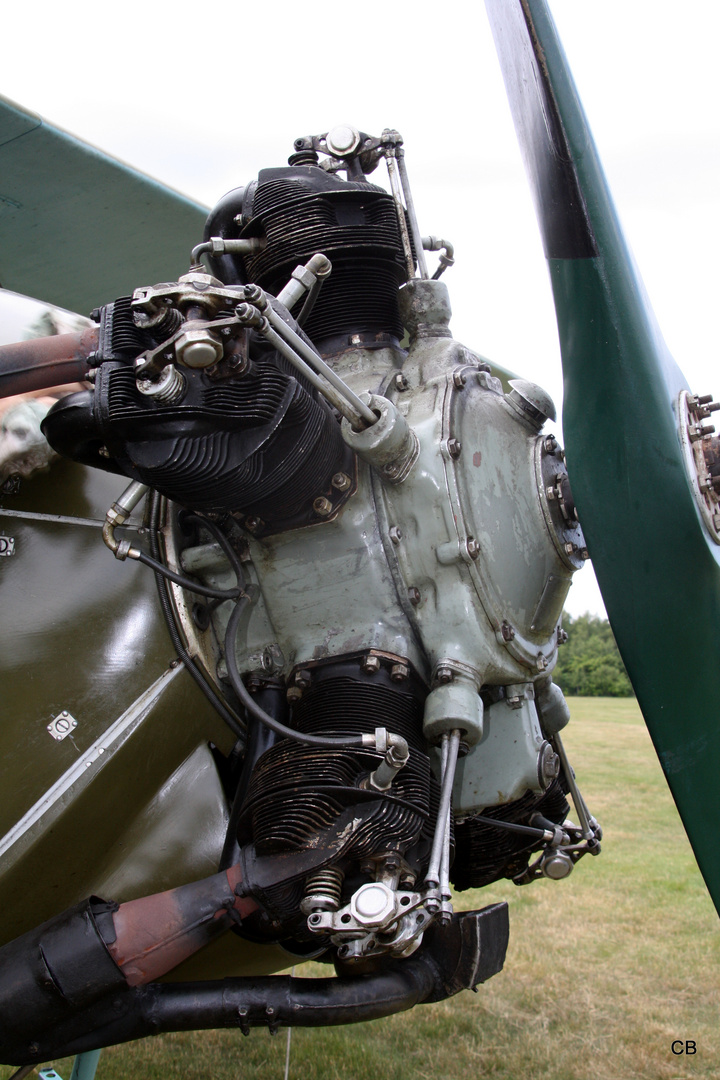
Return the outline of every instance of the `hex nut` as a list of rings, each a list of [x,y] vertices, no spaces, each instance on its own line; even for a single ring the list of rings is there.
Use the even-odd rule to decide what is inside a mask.
[[[397,545],[401,542],[403,534],[400,528],[396,526],[391,526],[389,530],[389,535],[391,540],[393,544]]]
[[[176,339],[175,350],[177,361],[191,368],[203,368],[208,367],[220,360],[223,354],[223,346],[207,330],[187,330]]]
[[[286,694],[286,698],[289,703],[299,700],[302,696],[302,689],[296,686],[292,686],[288,688]]]
[[[318,496],[313,502],[313,510],[318,516],[325,517],[329,516],[333,509],[331,501],[324,496]]]
[[[380,668],[380,661],[378,657],[373,655],[368,655],[362,659],[362,670],[368,673],[376,673]]]
[[[454,673],[450,667],[443,665],[438,668],[436,674],[436,679],[439,684],[447,684],[453,681]]]
[[[453,380],[454,386],[458,389],[462,389],[466,385],[467,379],[466,375],[462,371],[458,370],[453,373]]]
[[[332,486],[339,491],[344,491],[348,490],[352,482],[350,477],[346,474],[342,472],[334,474],[331,481]]]
[[[453,437],[453,438],[448,439],[447,444],[448,453],[453,460],[458,459],[461,453],[462,446],[459,440]]]
[[[468,555],[474,560],[477,559],[480,553],[480,544],[473,536],[469,536],[466,543]]]
[[[310,671],[306,669],[301,669],[295,673],[293,680],[296,687],[300,687],[302,689],[307,689],[311,684],[312,675]]]
[[[418,606],[421,601],[421,595],[420,590],[416,587],[413,586],[408,589],[408,598],[410,602],[413,606]]]
[[[398,391],[402,392],[408,389],[409,384],[407,378],[403,372],[399,372],[394,375],[393,382],[395,387]]]
[[[405,664],[397,663],[391,666],[390,675],[393,682],[401,682],[409,677],[409,667]]]

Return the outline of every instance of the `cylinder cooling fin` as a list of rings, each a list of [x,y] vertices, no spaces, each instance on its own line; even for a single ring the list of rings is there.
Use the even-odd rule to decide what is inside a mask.
[[[300,164],[283,168],[261,170],[256,185],[226,196],[217,212],[211,214],[206,227],[206,236],[236,237],[263,236],[268,244],[255,255],[212,260],[213,270],[226,283],[254,281],[275,295],[282,289],[296,265],[321,250],[331,261],[334,268],[304,326],[307,333],[320,347],[330,339],[355,337],[370,343],[401,339],[403,333],[398,310],[397,291],[406,276],[395,208],[391,196],[379,186],[333,177],[315,165]]]

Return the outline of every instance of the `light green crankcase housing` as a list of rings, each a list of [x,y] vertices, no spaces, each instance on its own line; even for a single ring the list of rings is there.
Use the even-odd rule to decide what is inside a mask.
[[[456,812],[507,802],[528,790],[543,791],[549,781],[540,768],[545,741],[535,706],[534,682],[554,714],[553,731],[567,721],[567,710],[548,676],[556,661],[560,616],[573,571],[582,565],[583,538],[578,524],[564,519],[553,485],[566,473],[556,442],[539,431],[553,406],[539,388],[523,383],[507,394],[486,363],[453,340],[447,327],[451,310],[444,284],[416,279],[402,289],[402,313],[412,341],[406,359],[400,350],[347,350],[333,364],[338,374],[382,415],[377,425],[357,434],[345,422],[342,433],[359,456],[356,491],[332,520],[250,542],[246,570],[258,588],[237,645],[239,671],[284,675],[327,658],[372,650],[412,663],[431,688],[425,711],[425,733],[432,743],[453,727],[462,727],[473,750],[460,765],[455,790]],[[183,567],[221,585],[231,582],[222,554],[212,547],[184,551]],[[494,708],[483,726],[482,686],[502,687],[523,706]],[[222,642],[230,605],[222,605],[214,614],[216,638]]]

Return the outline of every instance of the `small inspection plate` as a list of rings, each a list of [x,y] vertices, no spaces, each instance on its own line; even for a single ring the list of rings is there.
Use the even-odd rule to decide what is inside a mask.
[[[46,728],[55,740],[60,741],[66,738],[77,726],[77,722],[71,714],[65,710],[58,714]]]

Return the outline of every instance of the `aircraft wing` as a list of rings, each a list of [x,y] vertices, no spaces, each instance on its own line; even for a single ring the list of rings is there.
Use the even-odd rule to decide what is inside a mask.
[[[51,125],[6,99],[0,97],[0,286],[85,314],[108,298],[129,294],[138,284],[172,280],[187,270],[191,248],[200,241],[208,209]]]
[[[720,910],[720,866],[715,835],[720,815],[720,754],[718,634],[720,630],[720,547],[704,525],[687,476],[679,435],[678,397],[687,384],[667,350],[622,235],[593,142],[545,0],[486,0],[515,122],[534,194],[554,292],[565,380],[564,435],[574,495],[609,618],[663,768],[714,902]]]

